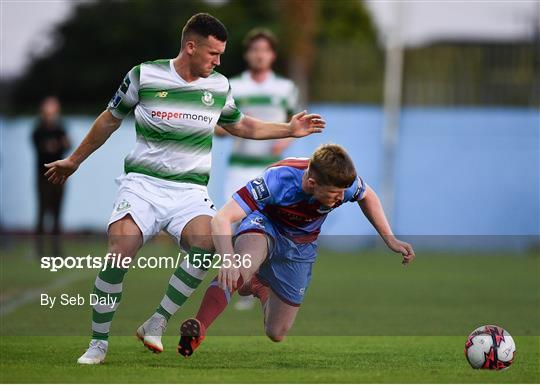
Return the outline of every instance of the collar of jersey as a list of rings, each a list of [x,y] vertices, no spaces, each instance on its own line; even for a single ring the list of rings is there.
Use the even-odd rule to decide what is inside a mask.
[[[188,82],[180,76],[174,67],[173,63],[173,59],[170,59],[169,64],[170,69],[173,74],[180,82],[184,84],[189,85],[197,84],[201,79],[201,77],[198,78],[198,79],[191,82]]]

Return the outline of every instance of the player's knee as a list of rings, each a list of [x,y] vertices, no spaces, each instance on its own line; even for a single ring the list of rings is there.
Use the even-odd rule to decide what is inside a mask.
[[[210,251],[214,251],[214,245],[213,241],[211,237],[196,237],[196,238],[191,241],[193,242],[189,242],[191,248],[196,248],[205,250]]]
[[[121,259],[128,257],[132,258],[137,251],[142,246],[143,240],[142,233],[130,215],[128,214],[121,219],[111,224],[108,229],[108,250],[111,255]]]
[[[191,248],[196,248],[205,250],[209,252],[214,252],[214,245],[211,233],[211,217],[206,215],[199,215],[188,222],[180,234],[182,244],[189,246]]]
[[[278,343],[284,340],[285,339],[285,335],[281,335],[269,333],[267,333],[268,338],[273,342]]]
[[[128,258],[131,260],[133,259],[141,245],[142,245],[142,241],[135,239],[131,236],[115,236],[109,238],[107,258],[114,259],[123,260]]]
[[[267,337],[272,341],[277,343],[283,341],[285,338],[288,330],[284,328],[271,328],[267,327],[265,330]]]
[[[212,252],[214,251],[214,244],[211,235],[198,235],[188,234],[183,237],[182,241],[187,244],[191,248],[196,248],[201,249]]]

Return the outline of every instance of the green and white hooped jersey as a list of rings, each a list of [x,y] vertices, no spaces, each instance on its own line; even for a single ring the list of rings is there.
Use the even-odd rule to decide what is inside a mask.
[[[171,58],[143,63],[134,67],[129,71],[118,90],[109,103],[107,108],[116,118],[123,119],[134,109],[136,134],[136,145],[132,152],[125,158],[124,167],[125,173],[138,173],[171,181],[208,185],[211,165],[211,152],[213,133],[216,124],[229,124],[238,122],[242,116],[234,101],[228,79],[215,71],[209,76],[189,83],[182,79],[175,70]]]
[[[291,80],[276,76],[272,71],[264,82],[258,83],[253,80],[248,70],[239,76],[230,79],[231,87],[235,97],[236,104],[244,114],[264,121],[279,122],[286,122],[289,115],[295,113],[298,107],[298,90]],[[230,165],[245,166],[255,166],[264,167],[281,159],[271,154],[274,140],[257,140],[234,138],[233,150],[230,160]]]

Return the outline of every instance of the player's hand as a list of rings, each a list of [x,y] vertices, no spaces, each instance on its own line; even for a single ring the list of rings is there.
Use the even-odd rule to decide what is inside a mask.
[[[387,239],[387,246],[393,251],[401,254],[403,258],[402,263],[403,265],[407,265],[414,260],[415,256],[414,250],[410,244],[406,242],[401,241],[395,238]]]
[[[224,257],[223,261],[218,274],[218,282],[219,286],[223,289],[228,288],[230,292],[232,292],[237,289],[237,284],[240,277],[240,272],[239,268],[234,267],[234,262],[231,257]]]
[[[303,137],[309,135],[313,133],[320,133],[324,130],[326,123],[319,114],[307,114],[307,111],[303,111],[299,113],[294,115],[293,115],[289,123],[291,131],[291,137]]]
[[[45,172],[44,176],[48,178],[48,181],[54,184],[64,184],[68,177],[76,171],[79,165],[75,162],[67,158],[50,163],[44,165],[49,169]]]

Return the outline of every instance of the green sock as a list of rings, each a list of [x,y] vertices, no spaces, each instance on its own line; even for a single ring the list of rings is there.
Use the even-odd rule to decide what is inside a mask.
[[[192,247],[189,251],[188,257],[183,260],[181,264],[172,275],[167,286],[167,290],[156,311],[157,313],[162,315],[168,320],[184,303],[188,299],[205,277],[212,261],[213,252],[198,248]]]
[[[109,303],[103,305],[97,304],[93,305],[92,320],[92,339],[98,339],[107,340],[109,335],[110,326],[122,296],[122,283],[127,269],[123,269],[115,267],[111,268],[107,267],[105,271],[101,270],[96,278],[94,286],[93,294],[97,295],[100,300],[105,300]],[[112,299],[117,299],[113,306],[111,303]]]

